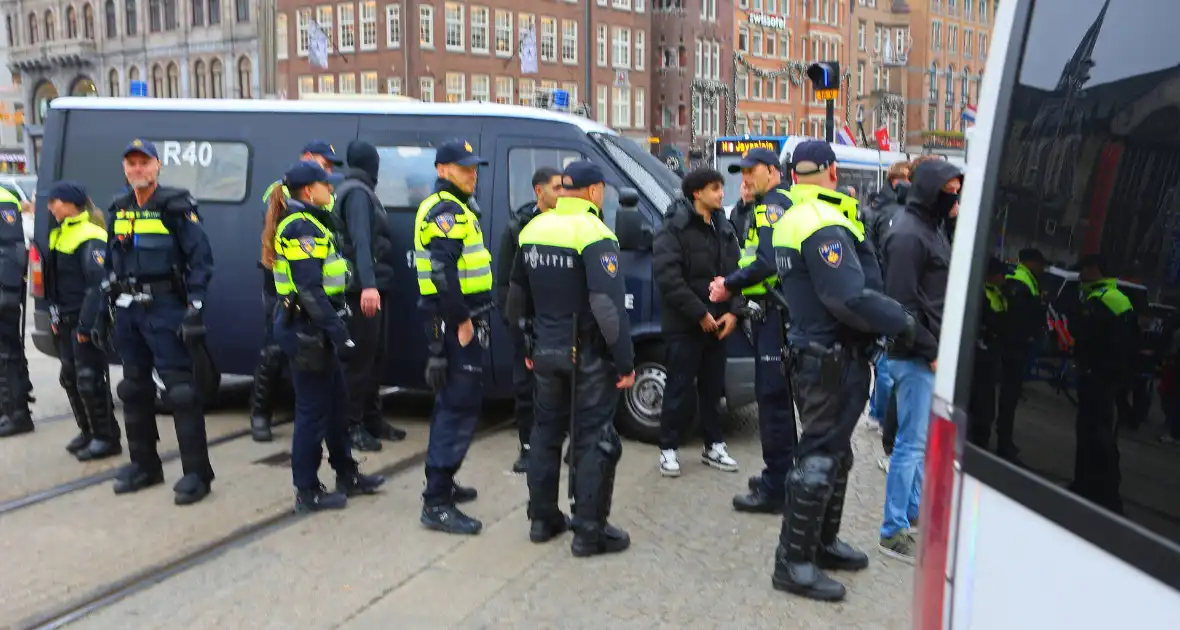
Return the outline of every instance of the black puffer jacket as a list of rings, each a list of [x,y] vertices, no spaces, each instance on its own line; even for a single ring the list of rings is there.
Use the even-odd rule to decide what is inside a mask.
[[[375,193],[379,164],[379,155],[373,145],[362,141],[353,141],[346,150],[350,168],[344,170],[345,180],[337,187],[334,214],[341,219],[343,230],[343,252],[352,264],[354,275],[348,293],[358,293],[364,289],[374,288],[384,293],[392,291],[395,285],[394,265],[400,260],[393,247],[392,233],[386,211]]]
[[[496,271],[494,276],[496,297],[499,310],[503,316],[507,318],[507,299],[513,266],[519,247],[519,235],[528,222],[539,213],[536,203],[528,203],[512,212],[503,234],[500,247],[496,259]]]
[[[866,240],[870,242],[877,253],[879,263],[884,264],[883,258],[881,254],[886,230],[895,214],[905,206],[906,200],[910,187],[909,182],[899,182],[894,189],[882,191],[862,221],[865,225],[866,233]]]
[[[678,198],[668,210],[664,222],[655,235],[653,250],[654,275],[660,298],[662,327],[665,335],[701,331],[699,321],[707,312],[717,317],[733,310],[735,303],[714,304],[709,301],[709,284],[715,277],[727,275],[736,270],[739,257],[738,239],[731,223],[725,216],[724,210],[714,211],[710,225],[705,223],[688,200]]]

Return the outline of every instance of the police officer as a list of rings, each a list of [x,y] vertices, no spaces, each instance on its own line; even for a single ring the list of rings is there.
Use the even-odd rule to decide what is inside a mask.
[[[459,510],[455,504],[476,499],[476,490],[456,485],[454,478],[462,464],[474,435],[483,398],[483,351],[489,340],[486,314],[492,305],[493,283],[490,252],[486,248],[478,217],[469,207],[478,177],[478,166],[487,164],[466,142],[452,141],[438,147],[435,158],[437,178],[433,193],[420,203],[416,217],[415,242],[416,268],[430,356],[425,373],[426,381],[436,393],[425,468],[426,483],[421,521],[428,528],[452,534],[472,535],[480,533],[483,524]]]
[[[1008,307],[1007,298],[1002,289],[1005,267],[999,259],[992,257],[988,260],[984,286],[985,294],[977,337],[970,400],[968,439],[978,447],[985,449],[989,446],[991,429],[996,417],[996,392],[1000,363],[1000,344],[1004,338]]]
[[[29,407],[31,388],[24,349],[23,332],[21,324],[22,313],[25,303],[25,277],[27,262],[27,253],[19,198],[6,189],[0,189],[0,251],[0,415],[0,438],[32,432],[34,428]]]
[[[1070,324],[1075,342],[1074,355],[1079,373],[1074,477],[1070,490],[1117,513],[1122,513],[1120,458],[1117,440],[1115,398],[1130,372],[1137,320],[1130,299],[1119,290],[1116,279],[1108,275],[1103,259],[1096,254],[1082,258],[1079,275],[1081,304],[1078,317]]]
[[[787,479],[789,503],[785,508],[772,581],[775,588],[813,599],[835,601],[844,598],[845,586],[827,576],[822,569],[859,570],[868,567],[868,557],[838,538],[849,472],[852,464],[851,436],[867,401],[874,348],[879,335],[902,336],[904,346],[916,332],[916,323],[899,304],[878,292],[882,284],[871,247],[865,246],[863,226],[855,222],[857,201],[836,192],[837,172],[833,149],[824,141],[808,141],[797,146],[794,164],[797,182],[791,191],[794,205],[774,226],[773,242],[781,285],[792,310],[790,334],[793,388],[803,427],[792,468]]]
[[[198,503],[209,493],[214,476],[209,460],[200,386],[195,382],[193,364],[195,353],[205,353],[202,309],[213,270],[213,256],[193,199],[187,190],[159,185],[160,160],[155,145],[138,138],[127,146],[123,155],[124,174],[132,190],[115,198],[108,211],[109,235],[104,261],[110,274],[110,294],[115,306],[115,344],[122,361],[125,376],[116,391],[125,404],[124,415],[131,464],[118,472],[114,486],[115,494],[131,493],[163,482],[164,476],[156,445],[159,438],[156,426],[154,368],[164,383],[166,399],[172,408],[184,475],[174,487],[176,505]]]
[[[761,476],[750,478],[750,494],[735,496],[732,502],[736,511],[770,513],[780,511],[784,501],[785,479],[792,462],[792,451],[797,438],[795,411],[790,384],[783,370],[781,355],[786,314],[767,295],[778,286],[771,243],[772,229],[792,204],[782,180],[778,156],[772,151],[762,148],[749,150],[738,163],[729,167],[729,173],[741,172],[743,181],[755,195],[750,213],[734,218],[735,230],[744,241],[738,270],[723,279],[715,279],[710,288],[710,301],[723,302],[729,299],[734,291],[739,291],[757,305],[762,318],[751,323],[755,344],[755,392],[758,405],[760,435],[765,468]]]
[[[1023,384],[1029,360],[1034,347],[1046,327],[1045,310],[1037,277],[1044,272],[1045,258],[1038,249],[1024,249],[1019,254],[1019,264],[1013,273],[1007,276],[1003,287],[1009,308],[1009,321],[1001,351],[1001,375],[996,423],[997,441],[997,455],[1017,462],[1019,451],[1013,439],[1015,413],[1023,392]]]
[[[53,185],[48,196],[48,208],[59,225],[50,231],[45,293],[48,301],[61,365],[59,379],[81,432],[65,448],[81,462],[122,454],[120,428],[114,415],[110,392],[107,354],[98,345],[105,333],[99,332],[99,318],[107,316],[102,284],[106,277],[104,265],[107,234],[102,216],[92,205],[84,189],[74,182],[58,182]]]
[[[345,507],[348,496],[375,493],[385,478],[361,474],[349,447],[347,405],[348,394],[340,359],[356,349],[341,314],[346,312],[344,298],[349,269],[347,262],[339,253],[326,206],[332,201],[331,185],[338,180],[313,161],[301,161],[284,173],[283,184],[292,197],[288,200],[281,194],[271,194],[263,236],[270,237],[270,246],[263,246],[261,255],[264,265],[273,270],[275,290],[281,302],[275,314],[274,338],[289,358],[296,401],[291,455],[293,480],[296,491],[296,511],[303,513]],[[328,492],[317,477],[322,455],[321,443],[326,444],[330,463],[337,473],[336,492]]]
[[[530,539],[538,544],[552,539],[570,527],[558,504],[561,446],[567,427],[572,433],[571,487],[574,536],[570,549],[576,558],[623,551],[631,544],[628,534],[607,522],[611,507],[615,472],[623,446],[614,426],[619,391],[634,384],[634,356],[625,304],[625,285],[619,269],[618,240],[597,216],[605,188],[602,170],[588,160],[569,163],[563,175],[563,194],[555,209],[532,220],[522,231],[508,299],[509,320],[525,323],[526,335],[534,341],[529,363],[536,377],[535,421],[528,468]]]
[[[514,411],[520,445],[519,456],[512,469],[516,473],[527,472],[530,434],[533,426],[533,403],[534,381],[532,371],[525,366],[526,349],[522,331],[514,322],[508,321],[506,304],[513,264],[515,260],[521,230],[537,215],[551,210],[555,205],[561,190],[561,172],[551,167],[540,167],[531,179],[535,200],[517,209],[510,218],[503,235],[497,259],[497,266],[495,275],[497,304],[504,315],[513,343],[514,354],[513,363]]]
[[[256,442],[268,442],[273,440],[272,426],[273,408],[285,358],[281,349],[274,339],[272,321],[277,300],[273,278],[269,269],[260,262],[259,266],[263,275],[264,338],[255,372],[251,395],[251,418],[250,422],[252,437]],[[300,160],[316,162],[329,174],[334,167],[343,164],[331,144],[321,140],[314,140],[305,145]],[[279,180],[269,186],[263,196],[263,203],[268,204],[272,193],[277,189],[285,196],[290,197],[290,192]],[[330,212],[335,202],[331,198],[326,208]]]

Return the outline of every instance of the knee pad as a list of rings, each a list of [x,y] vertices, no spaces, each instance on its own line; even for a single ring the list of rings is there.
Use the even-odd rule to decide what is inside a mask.
[[[619,435],[612,423],[604,426],[599,435],[596,446],[605,456],[608,461],[615,463],[621,459],[622,447],[622,443]]]
[[[266,365],[273,365],[281,362],[284,357],[284,353],[279,345],[265,345],[260,352],[260,362]]]
[[[788,483],[793,490],[798,490],[809,494],[822,496],[828,494],[833,488],[839,466],[838,459],[827,453],[814,453],[806,455],[797,462],[788,476]]]
[[[78,391],[83,394],[93,394],[98,393],[100,384],[102,380],[102,375],[96,370],[89,368],[83,368],[76,373],[76,380]]]
[[[184,381],[176,382],[170,382],[166,380],[165,400],[171,406],[173,410],[187,410],[196,407],[197,401],[196,392],[191,382]]]
[[[116,388],[116,392],[119,398],[125,403],[132,404],[153,404],[156,396],[154,382],[149,378],[143,379],[125,371],[125,377]]]

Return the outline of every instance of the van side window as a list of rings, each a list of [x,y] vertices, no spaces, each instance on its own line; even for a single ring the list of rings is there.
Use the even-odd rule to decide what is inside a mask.
[[[1030,472],[1067,490],[1094,509],[1117,513],[1176,543],[1180,543],[1180,367],[1176,365],[1180,298],[1180,136],[1175,131],[1180,119],[1170,94],[1180,80],[1180,40],[1172,31],[1180,19],[1180,4],[1170,0],[1037,0],[1032,7],[1028,33],[1013,48],[1020,60],[1007,112],[989,145],[1001,157],[984,182],[964,184],[991,187],[993,201],[981,223],[990,233],[978,240],[977,257],[995,257],[1005,265],[1007,311],[992,330],[969,331],[959,346],[971,354],[961,365],[974,365],[968,439],[978,447],[1019,462]],[[982,320],[1005,305],[994,292],[990,308],[982,282],[971,287],[980,298]],[[1151,42],[1137,54],[1127,54],[1127,42]]]
[[[405,146],[377,147],[380,158],[380,164],[376,194],[387,210],[416,212],[421,201],[431,194],[437,175],[434,161],[436,150],[432,147]]]
[[[218,142],[194,140],[176,140],[152,139],[157,147],[161,164],[160,185],[186,188],[197,201],[229,203],[236,203],[245,200],[248,187],[250,159],[250,148],[243,142]]]
[[[542,167],[550,167],[562,171],[570,162],[586,159],[581,153],[574,150],[535,147],[521,147],[509,149],[509,206],[514,210],[524,205],[535,201],[535,194],[532,187],[532,177],[536,170]],[[607,183],[602,208],[604,222],[613,232],[615,224],[615,218],[619,205],[617,188]]]

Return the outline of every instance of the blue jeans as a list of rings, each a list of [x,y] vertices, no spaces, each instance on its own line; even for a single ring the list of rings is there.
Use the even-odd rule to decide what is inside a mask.
[[[881,538],[888,538],[908,528],[912,519],[918,517],[923,475],[924,456],[927,439],[933,391],[934,374],[925,360],[892,358],[888,362],[888,370],[897,392],[898,420],[897,434],[886,482],[883,524],[880,531]]]
[[[893,379],[890,374],[886,355],[882,354],[876,363],[875,370],[874,385],[870,401],[870,407],[869,412],[870,418],[879,423],[883,422],[887,414],[890,397],[893,386]]]

